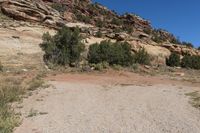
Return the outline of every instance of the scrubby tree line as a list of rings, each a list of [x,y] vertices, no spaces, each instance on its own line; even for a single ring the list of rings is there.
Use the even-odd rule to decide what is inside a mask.
[[[56,35],[52,36],[48,33],[43,34],[43,44],[42,42],[41,47],[45,52],[44,57],[44,61],[49,65],[60,65],[64,66],[68,65],[77,64],[80,62],[81,58],[81,53],[85,50],[84,45],[81,41],[81,38],[80,33],[78,28],[72,29],[65,27],[64,27],[58,31]],[[92,64],[96,64],[104,62],[108,63],[110,65],[114,65],[129,66],[135,63],[144,64],[150,64],[150,57],[144,49],[141,49],[135,54],[132,53],[131,46],[126,42],[113,42],[106,40],[108,41],[103,41],[98,44],[96,43],[92,45],[90,45],[87,58],[87,61]]]
[[[42,48],[45,52],[44,57],[44,61],[45,61],[47,65],[54,66],[54,65],[65,66],[69,65],[70,66],[76,66],[81,60],[81,55],[85,50],[84,44],[82,43],[82,39],[78,28],[71,29],[67,27],[64,27],[58,31],[56,35],[52,36],[48,33],[43,34],[43,42],[41,45]],[[86,59],[89,64],[95,64],[106,63],[111,66],[117,65],[124,66],[130,66],[134,64],[138,64],[149,65],[151,60],[150,56],[149,55],[145,50],[144,48],[139,49],[138,53],[133,53],[131,49],[131,46],[126,42],[112,42],[108,40],[98,43],[100,44],[96,43],[89,46],[88,53]],[[195,56],[185,55],[181,60],[180,55],[179,55],[175,53],[172,53],[168,59],[167,58],[166,63],[167,65],[172,67],[176,66],[180,66],[185,68],[200,69],[200,56]]]
[[[184,68],[199,69],[200,69],[200,56],[194,55],[188,55],[190,54],[185,55],[181,60],[180,55],[176,54],[177,53],[172,53],[168,59],[166,60],[166,64],[169,66],[173,67],[177,66],[176,67],[180,66]]]

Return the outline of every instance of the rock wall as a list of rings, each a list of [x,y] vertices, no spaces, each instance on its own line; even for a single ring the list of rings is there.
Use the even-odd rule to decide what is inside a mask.
[[[48,6],[41,1],[39,0],[3,0],[5,1],[1,1],[1,9],[3,13],[17,20],[28,21],[33,22],[37,22],[48,25],[49,26],[58,26],[64,24],[64,23],[61,16],[60,16],[59,12]]]

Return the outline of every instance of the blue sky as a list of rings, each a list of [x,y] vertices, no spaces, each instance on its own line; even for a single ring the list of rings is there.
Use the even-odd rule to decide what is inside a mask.
[[[200,45],[200,0],[94,0],[92,1],[100,3],[103,5],[107,6],[109,9],[114,10],[119,13],[123,13],[127,12],[134,13],[146,19],[151,21],[152,26],[156,28],[162,28],[167,30],[172,33],[176,36],[180,38],[180,40],[185,41],[192,42],[196,47]]]

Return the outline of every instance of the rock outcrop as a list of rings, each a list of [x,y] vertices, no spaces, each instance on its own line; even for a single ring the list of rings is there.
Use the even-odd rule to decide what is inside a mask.
[[[64,24],[64,23],[58,11],[46,5],[46,4],[39,0],[4,0],[2,1],[1,2],[1,9],[3,13],[17,20],[28,21],[33,22],[37,22],[48,25],[49,26],[58,26]]]
[[[84,37],[87,45],[89,45],[97,40],[98,43],[101,40],[110,39],[113,41],[126,41],[130,43],[132,47],[133,52],[137,52],[140,48],[144,47],[149,54],[154,57],[157,64],[165,64],[165,59],[173,52],[177,53],[182,56],[187,54],[194,55],[200,55],[200,51],[196,49],[178,44],[179,42],[174,35],[164,30],[157,30],[152,27],[150,22],[136,15],[132,14],[119,15],[116,13],[97,3],[94,3],[90,0],[0,0],[0,7],[2,12],[6,15],[13,18],[15,20],[33,22],[40,25],[40,24],[44,25],[48,27],[59,28],[64,25],[72,28],[74,27],[78,27],[81,29],[81,33]],[[4,23],[0,23],[0,27],[10,27],[5,21]],[[101,38],[96,37],[98,31],[100,31],[103,37]]]

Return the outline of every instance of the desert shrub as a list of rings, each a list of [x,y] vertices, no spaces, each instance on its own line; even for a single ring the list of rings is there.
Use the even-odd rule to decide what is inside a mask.
[[[133,25],[126,24],[123,26],[123,30],[128,32],[130,35],[133,31]]]
[[[111,22],[112,24],[116,25],[120,26],[118,25],[123,25],[123,21],[118,18],[113,18]]]
[[[135,54],[134,59],[136,64],[137,63],[145,65],[149,65],[150,63],[150,56],[144,48],[142,48]]]
[[[152,40],[157,43],[162,43],[168,40],[164,37],[154,33],[152,37]]]
[[[119,28],[114,28],[113,31],[114,33],[118,33],[123,32],[123,29]]]
[[[88,16],[82,15],[82,14],[78,12],[78,13],[75,14],[78,21],[80,21],[86,23],[90,23],[90,17]]]
[[[0,132],[3,133],[12,133],[15,126],[18,126],[19,122],[19,118],[15,113],[12,108],[10,103],[17,101],[21,99],[21,95],[24,94],[24,90],[21,85],[21,80],[14,78],[5,78],[7,79],[0,80],[0,100]]]
[[[200,47],[198,47],[198,50],[200,50]]]
[[[33,91],[43,86],[44,85],[44,81],[40,78],[33,78],[29,83],[29,85],[27,89],[31,91]]]
[[[131,65],[132,70],[137,70],[139,67],[140,66],[136,63]]]
[[[168,31],[161,29],[155,29],[151,31],[152,37],[152,39],[154,42],[161,43],[169,41],[171,43],[177,44],[181,44],[180,40],[178,40],[180,39],[174,36],[174,35],[169,33]]]
[[[84,45],[81,41],[81,38],[78,27],[73,30],[70,29],[66,27],[64,27],[58,31],[56,35],[52,36],[48,33],[45,33],[43,36],[43,43],[41,44],[41,48],[43,49],[45,53],[44,56],[44,60],[48,65],[50,64],[57,65],[61,65],[65,66],[66,65],[70,65],[74,63],[76,63],[76,64],[80,61],[81,53],[84,49]]]
[[[0,21],[11,20],[11,18],[3,14],[1,10],[0,11]]]
[[[180,55],[176,54],[177,53],[173,53],[168,57],[170,58],[166,59],[166,63],[167,65],[172,67],[179,66],[181,61],[180,59]]]
[[[151,35],[151,31],[152,32],[150,28],[146,28],[142,31],[145,33],[149,35],[150,33]]]
[[[193,56],[187,55],[183,57],[181,64],[181,66],[185,68],[200,69],[200,56]]]
[[[180,42],[179,38],[177,38],[173,36],[173,37],[170,41],[170,43],[177,44],[181,44],[181,40]]]
[[[89,62],[92,63],[99,64],[97,63],[106,62],[110,64],[108,65],[114,65],[114,64],[118,65],[127,66],[131,64],[132,64],[133,58],[131,51],[131,48],[129,44],[125,42],[126,43],[112,43],[109,41],[103,41],[99,44],[94,44],[89,47],[88,58]]]
[[[182,42],[181,44],[186,46],[189,47],[193,48],[194,47],[192,43],[188,42]]]
[[[104,69],[105,69],[109,68],[109,64],[108,63],[104,61],[105,62],[98,63],[94,64],[96,63],[90,64],[89,63],[90,67],[93,67],[95,71],[96,70],[101,71]]]
[[[51,6],[51,7],[61,13],[64,13],[64,10],[65,12],[67,8],[66,5],[62,4],[63,3],[55,2],[57,3],[53,3]]]
[[[101,28],[105,26],[105,24],[102,20],[98,19],[96,22],[96,26]]]
[[[103,36],[101,31],[100,30],[96,33],[96,37],[102,38],[101,37]]]

